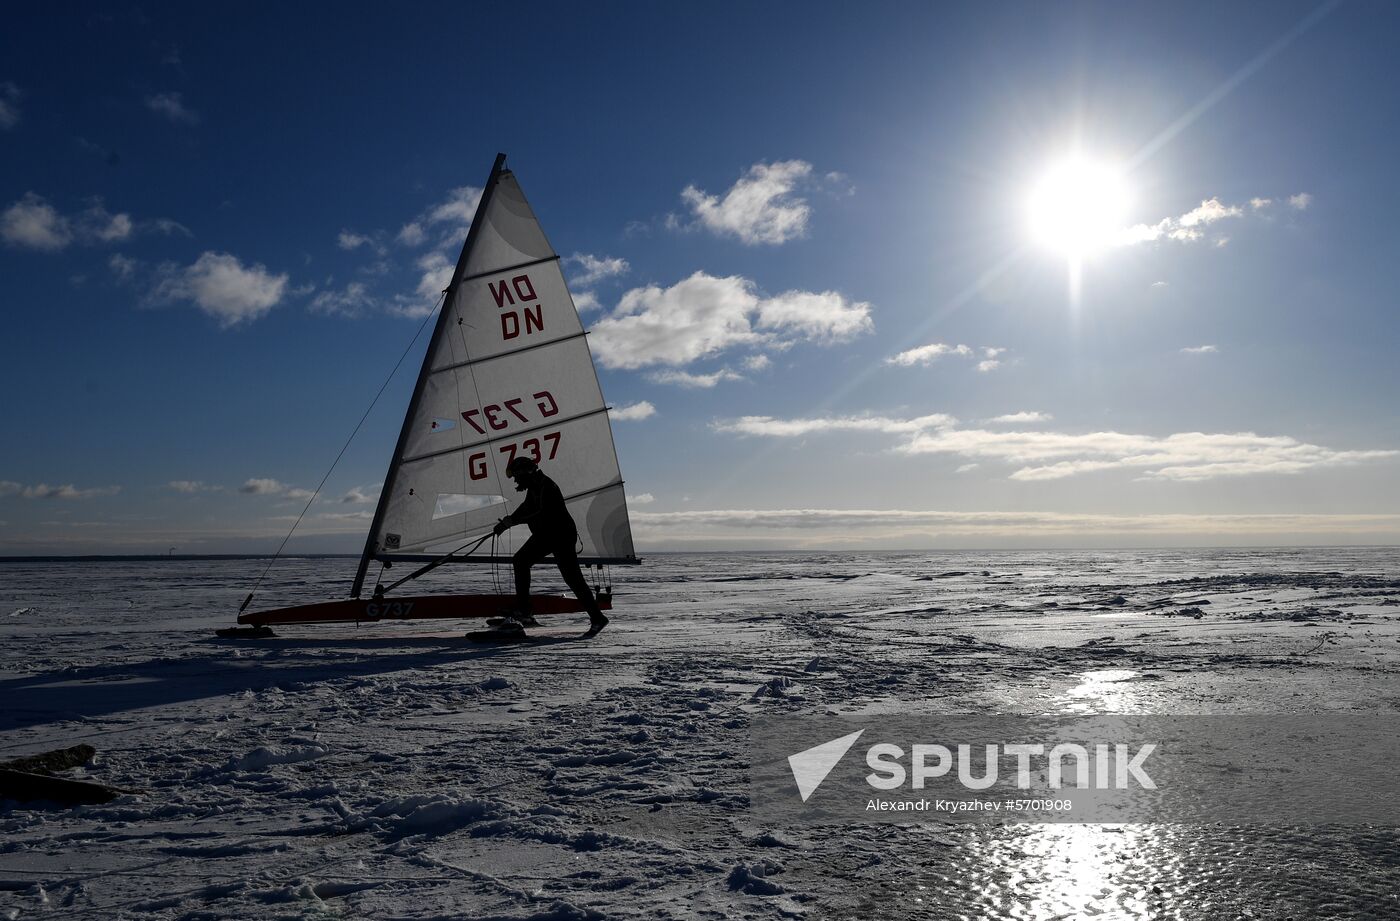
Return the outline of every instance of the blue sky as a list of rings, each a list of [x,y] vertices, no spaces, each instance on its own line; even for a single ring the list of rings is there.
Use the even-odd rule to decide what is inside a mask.
[[[639,548],[1122,546],[1394,542],[1400,540],[1396,266],[1400,93],[1392,47],[1400,14],[1385,4],[599,4],[102,7],[12,13],[0,41],[0,365],[5,437],[0,453],[0,554],[87,552],[245,552],[275,548],[416,331],[457,245],[496,151],[505,151],[564,264],[591,338],[613,422]],[[420,339],[296,533],[297,550],[358,551],[425,343]],[[1047,242],[1031,235],[1027,209],[1048,170],[1071,154],[1121,186],[1108,232],[1070,255],[1052,243],[1100,191],[1093,183],[1062,190]]]

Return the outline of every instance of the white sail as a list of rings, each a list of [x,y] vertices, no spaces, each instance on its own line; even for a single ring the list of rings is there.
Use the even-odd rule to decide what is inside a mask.
[[[356,589],[368,561],[441,554],[484,532],[522,500],[504,474],[506,463],[517,453],[532,457],[559,486],[581,535],[580,562],[630,562],[635,556],[621,478],[607,412],[585,335],[555,255],[512,173],[497,164],[481,202],[435,331],[376,513]]]

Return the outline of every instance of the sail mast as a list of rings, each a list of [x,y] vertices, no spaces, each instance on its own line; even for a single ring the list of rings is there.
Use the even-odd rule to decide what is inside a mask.
[[[369,564],[376,551],[375,542],[382,524],[389,498],[388,492],[394,482],[409,435],[414,417],[431,370],[432,361],[438,343],[445,331],[454,293],[464,272],[470,250],[482,224],[499,176],[505,166],[506,154],[498,153],[478,205],[440,309],[438,318],[423,361],[384,483],[351,590],[351,598],[360,597]]]

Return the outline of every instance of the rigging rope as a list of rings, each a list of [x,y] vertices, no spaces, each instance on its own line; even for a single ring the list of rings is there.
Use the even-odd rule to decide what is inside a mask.
[[[437,303],[424,319],[414,336],[386,378],[368,407],[307,502],[305,506],[282,541],[274,555],[239,608],[239,613],[243,612],[251,602],[256,592],[272,567],[279,558],[288,541],[330,476],[398,370],[431,319],[442,305],[444,297],[440,297]]]

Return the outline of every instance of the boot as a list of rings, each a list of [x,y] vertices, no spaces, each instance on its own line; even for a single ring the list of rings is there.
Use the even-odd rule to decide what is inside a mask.
[[[515,621],[523,627],[538,627],[540,625],[531,613],[513,612],[503,612],[502,616],[488,618],[486,622],[488,626],[496,627],[500,626],[508,621]]]

